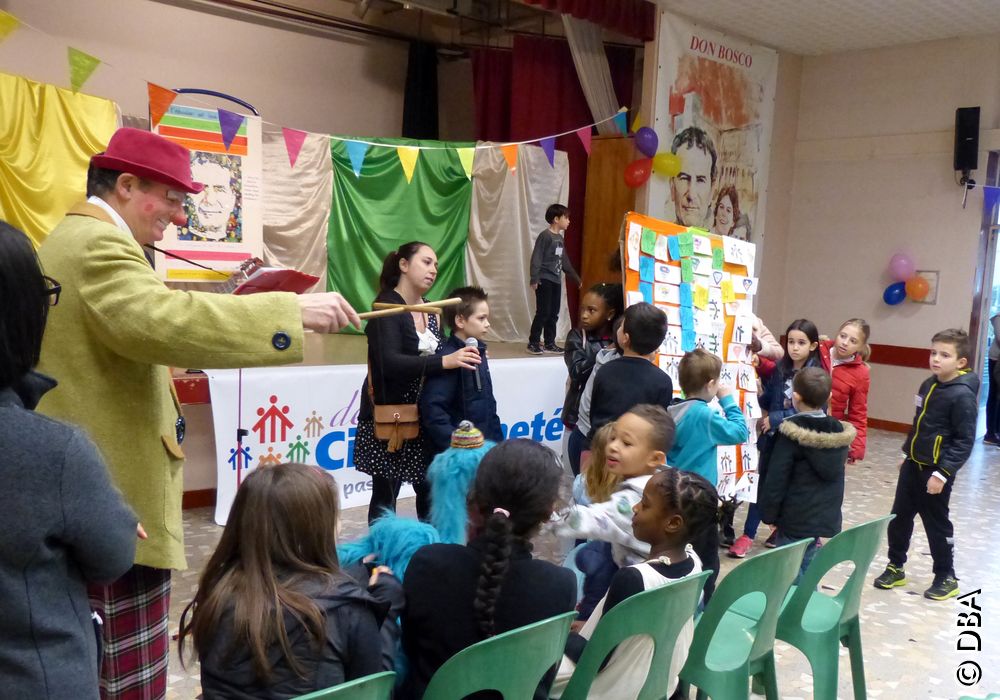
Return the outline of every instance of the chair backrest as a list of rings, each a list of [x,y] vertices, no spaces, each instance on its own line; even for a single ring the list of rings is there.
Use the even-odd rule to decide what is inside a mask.
[[[374,674],[295,698],[295,700],[389,700],[393,691],[396,673],[389,671]]]
[[[630,637],[645,634],[654,642],[654,652],[647,676],[638,700],[655,700],[666,696],[670,681],[668,676],[675,642],[682,628],[693,617],[703,586],[712,571],[705,571],[634,595],[618,604],[606,615],[602,617],[585,647],[570,681],[561,695],[562,700],[585,700],[604,660],[613,649]]]
[[[842,605],[841,622],[858,616],[862,591],[865,586],[868,569],[884,537],[889,522],[895,515],[885,517],[844,530],[820,547],[782,613],[782,621],[799,626],[811,596],[815,594],[821,580],[833,568],[842,562],[851,561],[855,567],[845,584],[835,597]]]
[[[457,653],[438,669],[425,690],[423,700],[458,700],[480,690],[497,690],[508,700],[531,698],[546,672],[560,661],[563,654],[571,623],[576,616],[576,612],[570,612],[503,633],[477,643]]]
[[[754,627],[754,637],[749,649],[749,661],[755,661],[773,648],[777,620],[783,601],[799,570],[809,540],[801,540],[757,555],[734,568],[721,582],[697,624],[688,657],[705,659],[710,645],[720,622],[733,603],[750,593],[762,593],[766,601],[763,612]]]

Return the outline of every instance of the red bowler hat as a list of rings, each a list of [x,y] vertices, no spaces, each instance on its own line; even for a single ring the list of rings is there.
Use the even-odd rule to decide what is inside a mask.
[[[94,155],[91,159],[91,164],[95,167],[130,173],[193,194],[201,192],[205,185],[191,181],[190,150],[153,133],[133,128],[124,127],[117,130],[110,140],[105,152]]]

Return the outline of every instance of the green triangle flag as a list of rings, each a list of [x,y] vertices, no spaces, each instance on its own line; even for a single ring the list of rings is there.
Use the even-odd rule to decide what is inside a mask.
[[[0,42],[1,42],[14,31],[17,29],[20,24],[19,20],[13,15],[0,9]]]
[[[462,166],[467,178],[471,180],[472,171],[475,152],[476,148],[457,148],[456,151],[461,162]]]
[[[70,76],[71,86],[74,93],[78,92],[89,78],[100,63],[100,59],[72,47],[68,47],[68,56],[70,71]]]

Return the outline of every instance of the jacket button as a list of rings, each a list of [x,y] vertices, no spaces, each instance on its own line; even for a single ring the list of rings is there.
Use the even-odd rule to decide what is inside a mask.
[[[272,344],[274,348],[280,351],[288,349],[291,344],[291,338],[287,333],[279,331],[272,336]]]

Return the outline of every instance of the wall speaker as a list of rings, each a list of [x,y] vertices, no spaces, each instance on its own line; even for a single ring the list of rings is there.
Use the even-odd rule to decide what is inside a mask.
[[[954,154],[954,170],[964,172],[978,169],[978,154],[980,107],[956,108],[955,125]]]

